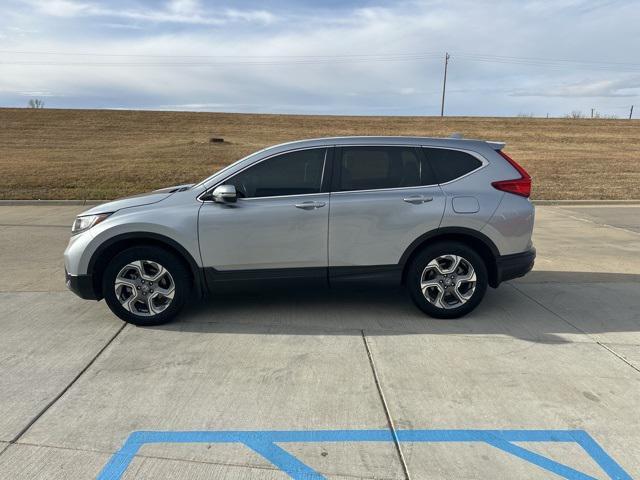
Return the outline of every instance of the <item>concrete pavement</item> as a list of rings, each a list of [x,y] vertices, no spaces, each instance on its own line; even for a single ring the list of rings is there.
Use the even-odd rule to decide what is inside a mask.
[[[396,430],[585,430],[631,478],[640,475],[640,219],[639,206],[538,206],[534,241],[539,255],[535,270],[527,277],[490,290],[482,305],[471,316],[451,322],[424,317],[401,290],[290,292],[225,296],[191,306],[178,323],[152,328],[125,327],[100,303],[82,301],[64,289],[61,258],[73,216],[86,207],[44,206],[0,206],[0,306],[2,313],[0,347],[0,479],[72,479],[95,478],[133,431],[226,431],[389,430],[391,423]],[[327,478],[405,479],[408,472],[411,479],[560,478],[542,466],[483,442],[304,441],[278,445]],[[204,443],[194,444],[160,443],[143,445],[124,472],[122,479],[268,479],[291,478],[272,463],[241,443]],[[575,443],[524,441],[510,443],[595,478],[611,478],[586,450]],[[564,470],[566,478],[582,478]]]

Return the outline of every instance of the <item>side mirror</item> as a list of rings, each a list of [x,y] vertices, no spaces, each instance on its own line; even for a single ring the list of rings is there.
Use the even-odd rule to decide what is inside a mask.
[[[219,185],[213,190],[212,195],[214,201],[218,203],[237,202],[237,194],[236,189],[234,185]]]

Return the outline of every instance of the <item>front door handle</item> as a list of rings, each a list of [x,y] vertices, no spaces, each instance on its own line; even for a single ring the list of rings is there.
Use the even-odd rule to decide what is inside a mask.
[[[413,204],[420,204],[430,202],[433,200],[433,197],[426,197],[423,195],[415,195],[417,196],[413,196],[405,198],[402,200],[405,202]]]
[[[294,207],[302,209],[309,210],[320,208],[325,206],[326,204],[325,202],[315,201],[306,201],[308,202],[304,202],[297,204],[296,203]]]

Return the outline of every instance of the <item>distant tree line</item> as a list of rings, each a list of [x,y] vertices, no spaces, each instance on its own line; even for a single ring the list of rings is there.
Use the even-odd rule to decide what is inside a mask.
[[[30,99],[28,103],[28,108],[40,109],[44,108],[44,101],[41,99],[36,99],[38,98],[34,99]]]
[[[592,109],[589,115],[579,110],[574,110],[569,113],[555,118],[580,119],[618,119],[621,117],[616,114],[605,114]],[[519,112],[516,116],[519,118],[536,118],[535,114],[531,112]],[[629,115],[629,119],[631,119],[633,111],[632,109]],[[551,118],[548,113],[545,118]]]
[[[565,115],[565,118],[580,119],[584,118],[605,119],[619,119],[618,115],[614,114],[603,114],[599,112],[594,109],[593,108],[590,115],[585,114],[581,111],[575,110],[570,113]]]

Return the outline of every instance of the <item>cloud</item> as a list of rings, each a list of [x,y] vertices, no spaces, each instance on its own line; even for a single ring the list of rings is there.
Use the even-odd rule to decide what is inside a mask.
[[[0,56],[0,105],[22,105],[24,101],[16,92],[52,92],[48,106],[159,108],[204,110],[355,114],[439,114],[444,52],[450,53],[445,111],[457,115],[514,115],[520,112],[563,114],[572,110],[591,108],[595,97],[599,111],[616,113],[621,96],[637,104],[639,66],[632,65],[640,48],[640,31],[637,27],[638,7],[625,2],[593,10],[594,3],[577,0],[553,3],[525,0],[500,2],[499,10],[471,0],[404,0],[386,3],[363,0],[293,2],[289,0],[270,1],[268,10],[255,0],[222,0],[216,3],[191,0],[156,1],[150,0],[7,0],[0,5],[0,35],[5,35]],[[573,68],[571,63],[539,64],[526,58],[556,58],[590,62],[606,61],[612,64],[603,69]],[[66,52],[77,55],[12,54],[5,51]],[[616,67],[615,62],[627,63],[628,68]]]
[[[639,92],[634,90],[640,89],[640,76],[631,76],[626,78],[613,80],[607,79],[595,81],[588,81],[564,85],[550,85],[546,87],[529,90],[515,90],[512,94],[513,96],[532,97],[633,97],[638,96]]]
[[[173,0],[168,2],[167,6],[167,10],[173,12],[177,14],[188,15],[192,15],[197,14],[201,12],[201,5],[199,1],[195,0]]]
[[[198,0],[171,0],[162,8],[152,5],[147,8],[132,9],[128,8],[118,9],[95,2],[87,3],[74,0],[23,0],[41,14],[57,17],[105,17],[125,19],[146,22],[168,23],[219,26],[238,21],[265,24],[273,23],[276,19],[275,15],[265,10],[242,10],[231,8],[224,8],[214,13],[207,12]]]
[[[96,7],[90,4],[78,2],[73,0],[32,0],[25,2],[35,8],[41,13],[48,15],[62,17],[72,17],[91,13]]]
[[[18,92],[18,94],[22,96],[35,97],[49,97],[54,96],[51,92],[45,91],[24,91],[22,92]]]

